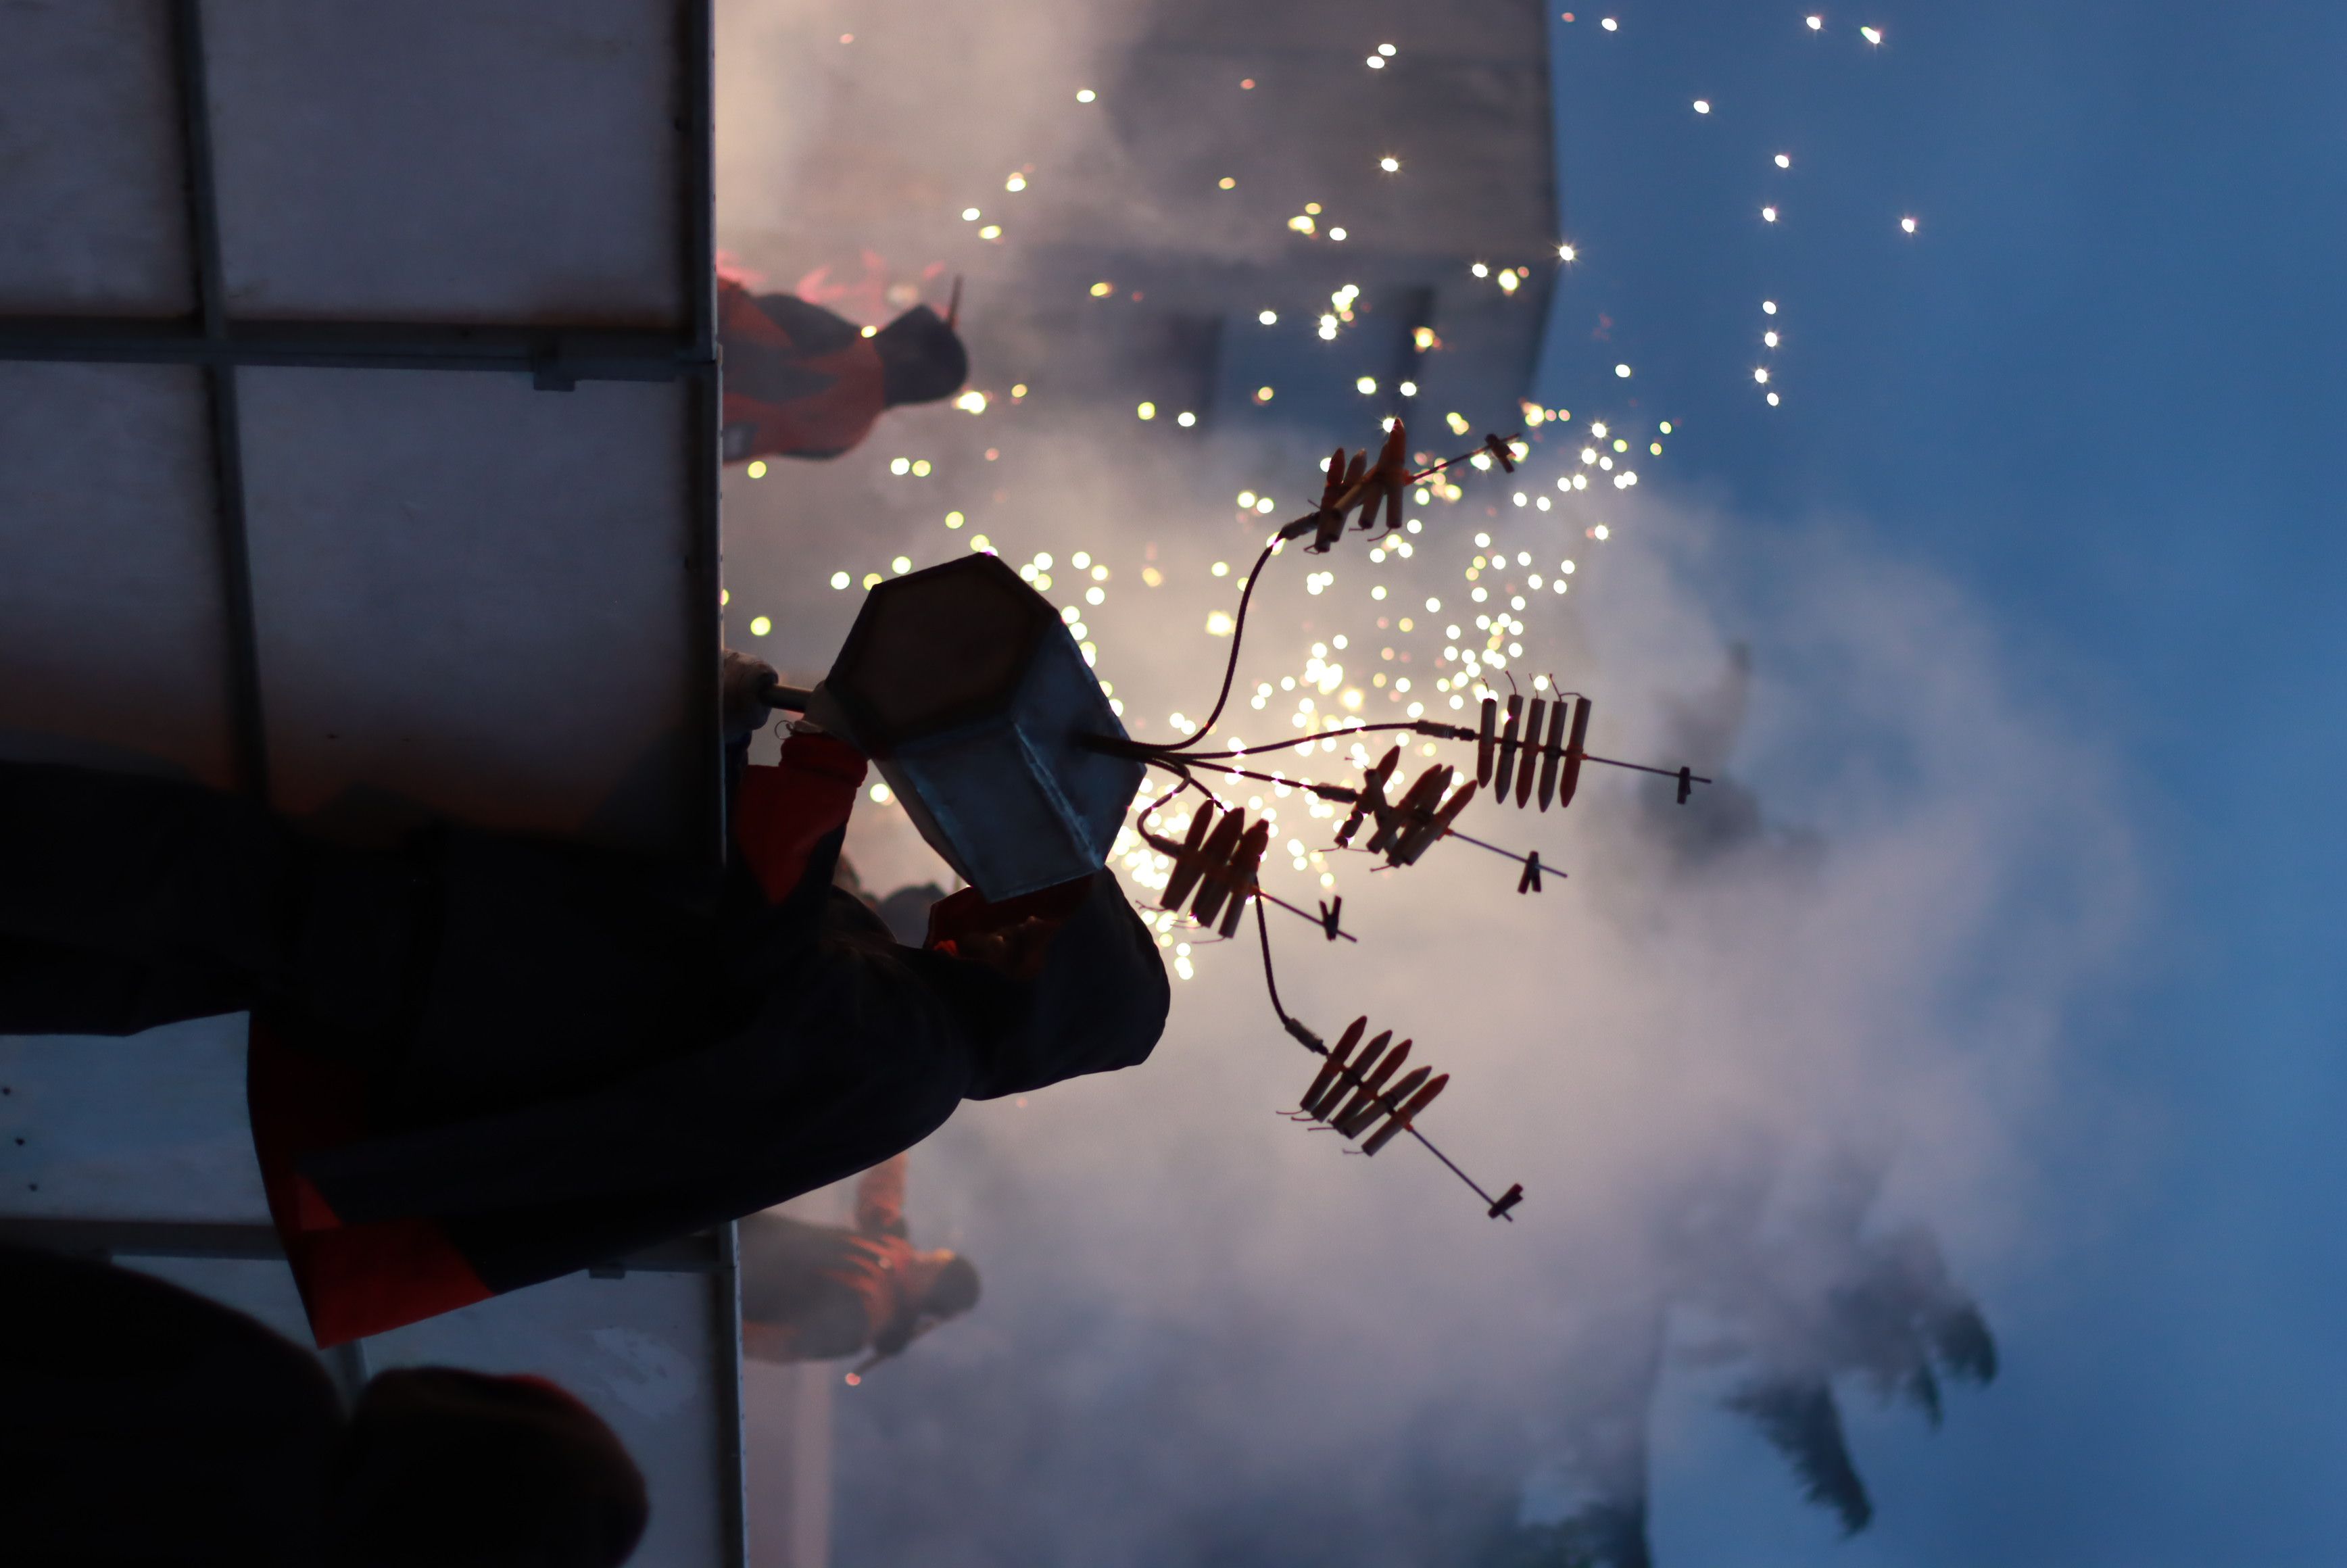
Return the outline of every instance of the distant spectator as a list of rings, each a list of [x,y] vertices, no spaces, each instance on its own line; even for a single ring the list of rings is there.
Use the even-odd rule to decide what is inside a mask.
[[[719,329],[723,354],[723,446],[728,463],[769,456],[827,459],[861,444],[887,407],[943,400],[959,391],[969,375],[968,355],[951,317],[917,305],[876,331],[859,326],[823,307],[787,292],[753,296],[737,282],[720,278],[718,305]]]
[[[917,1251],[910,1244],[904,1212],[906,1157],[900,1154],[865,1173],[857,1186],[853,1227],[809,1224],[772,1211],[751,1215],[739,1225],[744,1348],[753,1358],[784,1362],[840,1358],[866,1353],[883,1358],[895,1356],[928,1329],[969,1311],[979,1299],[979,1276],[969,1260],[948,1250]]]

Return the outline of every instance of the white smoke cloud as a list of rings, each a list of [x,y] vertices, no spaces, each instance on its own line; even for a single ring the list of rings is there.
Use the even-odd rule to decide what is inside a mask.
[[[1283,556],[1258,597],[1239,690],[1298,671],[1308,644],[1345,631],[1356,669],[1374,668],[1375,617],[1459,592],[1468,533],[1577,565],[1570,594],[1536,600],[1515,672],[1551,671],[1596,700],[1596,752],[1711,770],[1724,782],[1677,808],[1665,784],[1594,768],[1563,816],[1477,805],[1461,825],[1571,874],[1519,897],[1513,866],[1454,842],[1398,875],[1338,864],[1352,947],[1275,916],[1281,991],[1290,1009],[1328,1036],[1362,1012],[1454,1079],[1424,1129],[1490,1189],[1525,1184],[1518,1224],[1489,1223],[1472,1195],[1407,1141],[1368,1161],[1283,1121],[1314,1069],[1270,1015],[1252,941],[1196,950],[1166,1036],[1147,1067],[964,1111],[914,1157],[916,1235],[967,1248],[987,1276],[982,1306],[841,1399],[843,1563],[1445,1562],[1535,1466],[1593,1324],[1661,1286],[1667,1216],[1710,1172],[1768,1163],[1788,1192],[1847,1152],[1888,1163],[1884,1215],[1929,1222],[1995,1323],[1998,1279],[2029,1237],[2031,1144],[2042,1133],[2065,1010],[2114,958],[2135,907],[2135,849],[2091,722],[2037,692],[1958,589],[1881,552],[1860,528],[1758,531],[1671,490],[1659,468],[1636,493],[1605,492],[1611,538],[1593,542],[1585,496],[1545,513],[1504,506],[1499,476],[1467,477],[1468,501],[1428,510],[1413,559],[1372,569],[1358,536],[1324,559]],[[1089,626],[1137,733],[1166,740],[1173,711],[1201,717],[1228,644],[1204,633],[1272,522],[1305,509],[1334,433],[1180,451],[1134,443],[1109,413],[1040,427],[996,410],[975,421],[948,409],[899,411],[865,452],[729,490],[729,587],[778,623],[764,653],[801,677],[821,669],[861,597],[825,579],[943,559],[985,530],[1006,559],[1086,550],[1114,572]],[[1112,57],[1131,15],[1046,7],[892,11],[741,1],[721,6],[721,231],[752,263],[780,266],[866,244],[910,260],[946,252],[956,192],[1067,145],[1061,95]],[[888,454],[918,449],[1003,503],[954,533],[883,476]],[[940,874],[897,813],[864,809],[850,845],[869,886]],[[933,29],[938,46],[876,84],[831,63],[868,26]],[[856,140],[864,184],[806,169]],[[1306,905],[1322,889],[1275,859],[1267,885]],[[1331,825],[1283,809],[1281,832],[1325,846]],[[1248,740],[1278,739],[1285,712],[1242,710]],[[1276,516],[1233,518],[1240,488],[1276,496]],[[1724,682],[1738,643],[1754,661],[1741,702]],[[1436,674],[1418,635],[1419,695]]]
[[[1149,1066],[1004,1104],[973,1105],[917,1157],[917,1212],[982,1261],[993,1294],[976,1320],[847,1402],[848,1493],[904,1522],[912,1482],[888,1457],[908,1431],[1016,1399],[1046,1409],[1010,1502],[962,1456],[941,1456],[919,1484],[1054,1543],[1039,1560],[1135,1562],[1231,1511],[1247,1477],[1296,1498],[1402,1463],[1428,1423],[1454,1418],[1488,1435],[1563,1398],[1572,1338],[1584,1321],[1654,1288],[1660,1227],[1690,1183],[1756,1149],[1798,1174],[1850,1150],[1890,1161],[1889,1214],[1933,1225],[1994,1318],[1999,1265],[2026,1221],[2028,1145],[2040,1127],[2065,1009],[2111,958],[2133,907],[2131,845],[2106,804],[2105,764],[2073,718],[2039,707],[1958,593],[1830,531],[1739,545],[1728,522],[1661,504],[1635,513],[1581,584],[1570,633],[1586,651],[1568,678],[1599,702],[1593,746],[1612,755],[1679,760],[1666,698],[1717,687],[1733,638],[1757,650],[1749,722],[1729,755],[1690,758],[1759,790],[1769,823],[1728,843],[1683,836],[1725,793],[1672,806],[1665,784],[1594,770],[1563,817],[1477,807],[1467,825],[1571,872],[1535,898],[1513,894],[1514,868],[1455,844],[1390,877],[1347,870],[1347,917],[1362,945],[1329,947],[1301,921],[1273,928],[1286,1005],[1327,1034],[1358,1013],[1417,1039],[1419,1059],[1456,1075],[1425,1129],[1492,1190],[1521,1179],[1530,1194],[1514,1226],[1486,1222],[1472,1196],[1407,1142],[1365,1162],[1273,1116],[1294,1102],[1314,1066],[1271,1020],[1251,944],[1206,950]],[[1217,584],[1201,573],[1150,606],[1176,626],[1201,622]],[[1146,1422],[1148,1460],[1102,1464],[1100,1427]],[[874,1523],[866,1529],[925,1561],[939,1542]],[[1395,1499],[1350,1498],[1364,1518],[1407,1512]],[[1180,683],[1200,691],[1209,668],[1185,647]],[[1530,1463],[1532,1436],[1481,1462]],[[1287,629],[1266,618],[1266,661]]]

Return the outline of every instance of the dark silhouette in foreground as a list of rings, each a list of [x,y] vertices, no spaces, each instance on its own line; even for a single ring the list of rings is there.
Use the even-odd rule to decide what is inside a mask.
[[[365,1386],[348,1416],[317,1358],[240,1313],[143,1274],[21,1247],[0,1245],[0,1503],[9,1561],[26,1563],[231,1563],[253,1568],[615,1568],[631,1554],[650,1517],[642,1476],[605,1422],[561,1389],[542,1379],[430,1367],[384,1371]]]
[[[321,1345],[380,1332],[769,1207],[872,1166],[933,1132],[965,1098],[992,1098],[1143,1061],[1161,1033],[1171,997],[1156,943],[1106,870],[996,904],[966,888],[934,907],[922,944],[909,947],[831,876],[866,759],[837,737],[801,726],[773,767],[743,767],[733,800],[733,853],[723,873],[697,881],[614,850],[446,826],[384,852],[321,844],[253,803],[183,782],[0,763],[0,1033],[122,1034],[187,1018],[251,1010],[248,1102],[264,1189]]]

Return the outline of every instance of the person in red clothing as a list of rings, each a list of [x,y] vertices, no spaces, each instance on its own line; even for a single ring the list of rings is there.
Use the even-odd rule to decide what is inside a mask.
[[[854,1226],[814,1225],[773,1211],[748,1216],[738,1227],[744,1349],[754,1358],[782,1362],[840,1358],[869,1352],[883,1358],[899,1354],[920,1334],[974,1307],[980,1292],[978,1272],[969,1260],[949,1250],[914,1249],[903,1207],[907,1157],[899,1153],[866,1173],[856,1188]]]
[[[443,825],[397,853],[357,852],[313,841],[250,801],[185,783],[43,764],[0,763],[0,1033],[122,1034],[183,1019],[249,1009],[248,1102],[263,1187],[321,1345],[373,1334],[736,1219],[865,1170],[928,1136],[965,1098],[994,1098],[1145,1061],[1163,1030],[1171,995],[1156,944],[1106,869],[995,906],[966,888],[932,909],[927,943],[909,947],[831,876],[866,762],[846,742],[800,723],[773,767],[740,767],[731,801],[733,852],[722,876],[701,882],[613,850]],[[729,673],[741,743],[768,714],[756,692],[774,671],[743,660]]]
[[[786,292],[753,296],[739,282],[719,279],[718,318],[723,354],[723,454],[728,463],[774,456],[815,459],[840,456],[864,440],[887,407],[938,401],[958,393],[969,375],[968,354],[956,331],[951,309],[943,318],[927,306],[916,306],[876,332],[860,327],[822,306]]]

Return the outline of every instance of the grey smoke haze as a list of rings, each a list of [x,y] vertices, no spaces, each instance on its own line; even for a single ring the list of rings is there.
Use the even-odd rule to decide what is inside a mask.
[[[1856,1153],[1888,1173],[1869,1230],[1926,1224],[1999,1330],[1999,1282],[2030,1251],[2031,1160],[2067,1005],[2112,956],[2132,912],[2133,850],[2090,725],[2044,702],[1957,591],[1832,526],[1759,532],[1652,472],[1637,492],[1542,513],[1507,507],[1499,477],[1468,478],[1466,502],[1429,511],[1413,560],[1372,569],[1357,538],[1325,559],[1284,556],[1259,592],[1240,688],[1298,671],[1308,645],[1342,630],[1370,659],[1378,581],[1399,606],[1458,594],[1467,533],[1580,565],[1570,595],[1536,600],[1520,671],[1551,671],[1596,699],[1595,750],[1711,769],[1724,782],[1682,811],[1662,786],[1593,769],[1565,816],[1476,809],[1476,830],[1570,872],[1538,897],[1515,897],[1512,868],[1456,844],[1392,878],[1339,866],[1357,947],[1325,945],[1300,921],[1273,927],[1288,1008],[1326,1033],[1364,1012],[1454,1079],[1426,1129],[1489,1186],[1525,1184],[1520,1224],[1496,1225],[1437,1164],[1406,1143],[1366,1162],[1283,1122],[1312,1068],[1270,1017],[1252,943],[1198,949],[1165,1039],[1147,1068],[966,1110],[914,1157],[916,1236],[967,1248],[988,1278],[982,1308],[842,1398],[838,1561],[845,1564],[1460,1562],[1555,1473],[1575,1402],[1601,1399],[1613,1325],[1669,1288],[1673,1216],[1692,1187],[1757,1164],[1771,1236]],[[997,407],[977,420],[947,408],[904,411],[848,458],[729,483],[729,578],[737,644],[745,610],[775,618],[764,652],[800,675],[821,669],[861,597],[825,579],[946,558],[982,528],[1008,559],[1085,549],[1114,571],[1092,635],[1136,731],[1165,739],[1171,712],[1202,715],[1228,644],[1204,633],[1273,518],[1233,519],[1229,496],[1249,487],[1299,511],[1328,444],[1368,442],[1375,425],[1175,447],[1136,440],[1129,415]],[[1095,8],[740,5],[720,7],[722,231],[774,285],[867,244],[902,278],[968,244],[951,209],[965,184],[1063,156],[1095,132],[1062,111],[1071,77],[1110,69],[1140,14]],[[899,815],[862,806],[851,847],[876,888],[937,874]],[[1048,360],[1051,343],[989,348],[980,324],[974,384],[998,388]],[[885,27],[935,42],[890,53],[882,87],[835,64]],[[851,103],[858,179],[806,169]],[[942,485],[915,497],[885,466],[899,452],[934,457]],[[1680,1411],[1658,1423],[1655,1466],[1706,1437]],[[937,520],[965,492],[1005,496],[962,533]],[[1040,248],[985,258],[1002,276],[1047,265]],[[1241,712],[1248,740],[1277,739],[1278,709]],[[1305,902],[1319,889],[1276,861],[1269,885]]]

